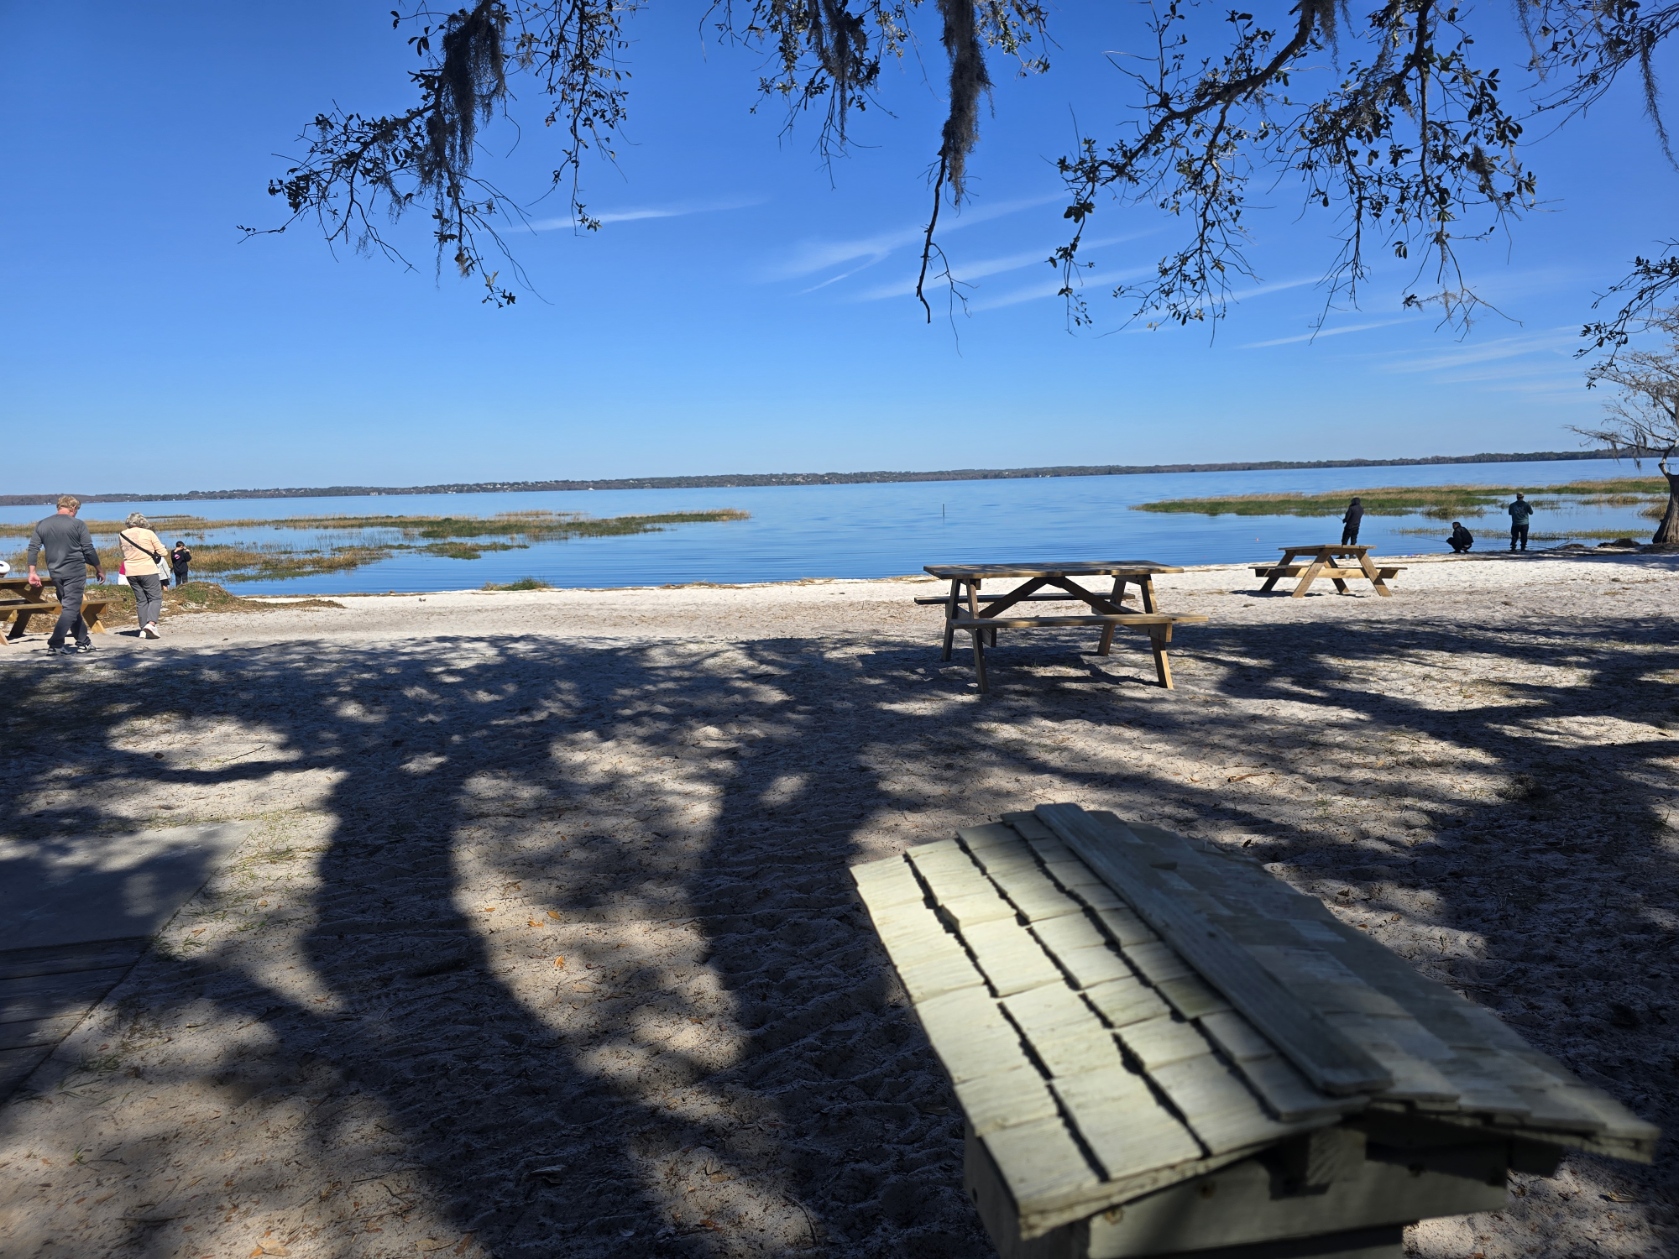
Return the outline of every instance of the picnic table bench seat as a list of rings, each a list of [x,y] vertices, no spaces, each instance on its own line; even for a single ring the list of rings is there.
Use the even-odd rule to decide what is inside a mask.
[[[1265,577],[1297,577],[1312,566],[1308,564],[1291,563],[1293,564],[1258,565],[1252,566],[1256,576]],[[1386,566],[1375,569],[1383,580],[1390,579],[1405,570],[1405,566]],[[1323,569],[1319,575],[1327,576],[1343,571]],[[1359,576],[1358,572],[1354,572],[1346,575]]]
[[[47,614],[56,618],[62,608],[58,602],[10,602],[0,601],[0,625],[10,619],[12,623],[6,637],[8,641],[15,641],[23,636],[31,619],[36,615]],[[91,633],[103,633],[107,632],[102,620],[103,613],[112,601],[104,599],[84,599],[81,611],[84,622]]]
[[[1004,1259],[1099,1259],[1208,1251],[1231,1256],[1358,1255],[1362,1259],[1399,1259],[1403,1226],[1423,1218],[1502,1209],[1509,1170],[1549,1175],[1569,1148],[1649,1163],[1660,1131],[1523,1040],[1488,1011],[1438,983],[1252,861],[1216,845],[1063,803],[1015,814],[850,870],[883,944],[965,1115],[965,1184]]]

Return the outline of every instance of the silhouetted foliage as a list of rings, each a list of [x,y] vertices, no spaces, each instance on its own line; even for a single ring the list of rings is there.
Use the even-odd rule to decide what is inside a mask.
[[[1237,277],[1252,278],[1244,216],[1255,177],[1298,179],[1307,204],[1336,214],[1338,246],[1324,276],[1329,298],[1356,301],[1376,250],[1418,262],[1403,298],[1406,307],[1436,306],[1445,322],[1463,324],[1482,303],[1462,276],[1457,246],[1501,232],[1536,199],[1536,179],[1517,152],[1525,118],[1535,112],[1579,113],[1604,95],[1626,68],[1636,67],[1658,135],[1667,146],[1651,56],[1679,21],[1679,5],[1644,10],[1635,0],[1515,0],[1538,90],[1509,106],[1500,69],[1476,62],[1473,26],[1486,18],[1441,0],[1388,0],[1357,19],[1343,0],[1300,0],[1286,26],[1196,0],[1168,0],[1148,10],[1149,53],[1109,57],[1134,92],[1133,117],[1107,142],[1087,134],[1061,162],[1071,237],[1053,254],[1073,323],[1089,320],[1080,285],[1086,229],[1102,195],[1160,209],[1189,227],[1146,282],[1116,289],[1137,319],[1185,324],[1222,315]],[[597,230],[582,198],[578,171],[589,150],[608,160],[627,107],[626,75],[619,62],[635,0],[486,0],[445,15],[416,3],[392,13],[423,64],[411,77],[419,100],[405,112],[376,118],[338,111],[320,114],[305,132],[306,156],[270,186],[297,218],[314,215],[330,240],[395,255],[385,224],[422,205],[433,217],[439,266],[448,257],[463,276],[480,275],[494,304],[515,300],[486,255],[509,257],[502,229],[519,208],[474,171],[477,128],[506,106],[509,74],[528,74],[551,100],[545,122],[563,134],[553,185],[567,187],[575,225]],[[760,92],[787,105],[789,125],[807,110],[822,113],[817,147],[826,155],[844,150],[850,118],[873,104],[883,61],[912,47],[918,0],[715,0],[705,20],[717,38],[767,55]],[[923,303],[931,264],[944,260],[935,236],[941,202],[964,200],[966,163],[978,141],[980,105],[993,83],[986,57],[995,51],[1014,58],[1022,73],[1046,72],[1046,10],[1038,0],[935,0],[941,39],[949,59],[948,110],[932,169],[933,196],[916,295]],[[1626,297],[1621,312],[1585,329],[1598,345],[1618,346],[1679,279],[1679,254],[1636,261],[1634,274],[1612,291]]]
[[[1670,470],[1669,459],[1679,447],[1679,310],[1669,308],[1654,312],[1644,321],[1649,330],[1664,335],[1668,344],[1662,349],[1624,348],[1592,369],[1588,383],[1606,382],[1617,387],[1619,395],[1606,404],[1606,417],[1599,427],[1575,427],[1582,436],[1628,454],[1636,462],[1654,454],[1669,486],[1669,503],[1651,543],[1665,545],[1679,544],[1679,475]]]

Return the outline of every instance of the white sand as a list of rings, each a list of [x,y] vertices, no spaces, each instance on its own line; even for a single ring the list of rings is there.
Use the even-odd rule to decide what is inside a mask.
[[[1142,638],[1123,634],[1107,660],[1089,654],[1093,633],[1003,636],[988,698],[975,695],[964,657],[939,662],[937,610],[908,602],[939,587],[901,580],[720,588],[356,597],[339,609],[176,617],[159,644],[108,635],[92,659],[50,660],[36,637],[0,652],[8,715],[2,835],[21,851],[50,849],[55,835],[230,818],[257,818],[260,832],[0,1117],[0,1235],[5,1255],[598,1255],[711,1254],[977,1255],[988,1249],[961,1191],[959,1117],[843,872],[846,865],[1018,807],[1065,798],[1262,852],[1275,869],[1652,1120],[1673,1128],[1679,1087],[1679,873],[1679,577],[1674,556],[1411,560],[1394,597],[1257,597],[1251,570],[1219,566],[1160,580],[1163,606],[1213,617],[1179,633],[1176,692],[1155,689]],[[1670,1142],[1654,1169],[1573,1156],[1556,1179],[1520,1178],[1509,1210],[1415,1229],[1413,1247],[1429,1257],[1679,1253]]]

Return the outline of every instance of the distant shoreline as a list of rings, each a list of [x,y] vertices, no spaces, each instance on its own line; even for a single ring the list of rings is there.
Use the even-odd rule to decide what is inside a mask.
[[[170,493],[119,492],[78,494],[82,502],[161,502],[450,494],[512,493],[599,490],[652,490],[997,480],[1145,474],[1396,467],[1490,463],[1547,462],[1616,458],[1615,450],[1595,451],[1500,453],[1415,458],[1075,466],[1004,469],[968,469],[918,472],[796,473],[505,482],[460,483],[402,487],[343,486],[191,491]],[[62,491],[38,494],[0,495],[0,507],[50,504]]]

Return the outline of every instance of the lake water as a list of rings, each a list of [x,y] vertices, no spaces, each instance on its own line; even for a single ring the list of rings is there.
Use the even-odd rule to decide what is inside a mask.
[[[1585,461],[1070,477],[1006,480],[694,489],[427,495],[88,504],[85,516],[115,520],[136,508],[150,516],[181,514],[214,519],[269,519],[325,514],[489,515],[500,512],[546,510],[604,516],[731,508],[752,513],[745,521],[688,525],[653,534],[547,542],[466,561],[406,553],[353,570],[290,580],[228,583],[239,594],[455,590],[534,577],[560,587],[640,586],[701,581],[732,583],[832,577],[863,578],[916,573],[924,564],[1018,560],[1141,559],[1180,565],[1274,560],[1280,546],[1340,539],[1337,518],[1206,516],[1135,511],[1133,505],[1164,499],[1267,492],[1323,493],[1377,486],[1470,484],[1517,488],[1640,475],[1630,463]],[[1655,526],[1634,507],[1575,507],[1535,515],[1534,533],[1555,534],[1608,529],[1646,540]],[[1360,540],[1383,553],[1445,552],[1446,523],[1415,517],[1366,517]],[[1507,546],[1508,520],[1501,511],[1465,521],[1483,550]],[[300,540],[307,532],[246,527],[206,534],[211,541]],[[11,534],[43,514],[41,508],[0,507],[0,532]],[[1403,533],[1423,527],[1432,537]]]

